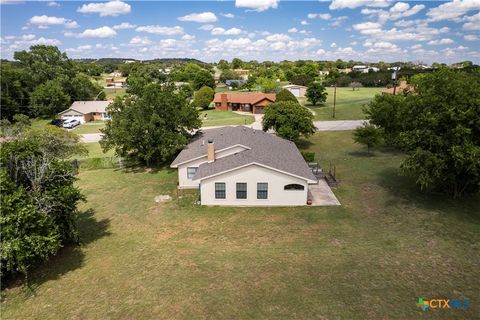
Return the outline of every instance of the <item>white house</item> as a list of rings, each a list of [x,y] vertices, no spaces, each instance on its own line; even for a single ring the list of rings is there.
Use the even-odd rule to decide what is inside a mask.
[[[291,84],[283,86],[283,88],[289,91],[296,97],[304,97],[306,93],[307,87],[299,85]]]
[[[178,188],[199,188],[202,205],[243,206],[302,206],[308,203],[309,185],[318,183],[316,178],[293,142],[278,137],[261,131],[242,126],[206,130],[198,132],[191,142],[184,148],[170,166],[178,169]]]
[[[71,119],[75,119],[80,121],[80,123],[84,123],[89,121],[100,120],[108,120],[111,118],[105,108],[113,102],[110,100],[108,101],[75,101],[71,106],[71,107],[59,113],[61,119],[66,120]]]

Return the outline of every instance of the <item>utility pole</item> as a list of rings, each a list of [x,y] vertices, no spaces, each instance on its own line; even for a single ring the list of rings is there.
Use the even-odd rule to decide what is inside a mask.
[[[393,95],[396,95],[396,80],[397,76],[396,73],[396,69],[392,74],[393,86],[394,84],[393,91]]]
[[[334,95],[333,110],[333,118],[335,118],[336,112],[336,92],[337,84],[335,80],[334,89]]]

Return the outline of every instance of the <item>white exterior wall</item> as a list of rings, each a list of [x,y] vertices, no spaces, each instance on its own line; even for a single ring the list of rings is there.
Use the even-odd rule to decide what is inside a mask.
[[[302,206],[307,204],[308,184],[305,180],[298,178],[256,165],[250,165],[250,166],[229,172],[210,178],[202,180],[200,189],[201,195],[201,205],[207,205],[236,206]],[[247,183],[247,199],[236,199],[236,182],[242,182]],[[215,182],[224,182],[226,185],[226,199],[215,199]],[[257,199],[257,183],[268,182],[268,199]],[[288,184],[299,184],[304,186],[304,190],[284,190],[284,186]]]
[[[207,162],[207,155],[205,154],[205,156],[199,159],[195,160],[189,162],[178,166],[178,176],[179,188],[184,189],[191,189],[198,188],[199,184],[199,181],[193,181],[190,179],[188,179],[187,172],[187,167],[197,167],[202,164]],[[247,148],[240,146],[236,146],[227,150],[216,152],[215,155],[216,159],[231,155],[245,150]],[[205,152],[207,151],[207,144],[205,144]]]
[[[66,112],[65,111],[62,115],[61,113],[61,119],[66,120],[72,119],[79,120],[81,124],[85,123],[85,119],[84,115],[74,110],[70,110]]]

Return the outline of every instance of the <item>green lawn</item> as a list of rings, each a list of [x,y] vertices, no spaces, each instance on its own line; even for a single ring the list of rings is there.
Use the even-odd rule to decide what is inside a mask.
[[[2,292],[2,319],[321,319],[475,319],[479,316],[480,268],[480,196],[457,200],[420,193],[410,179],[397,175],[402,155],[383,151],[367,157],[363,147],[352,143],[351,132],[321,132],[312,137],[308,150],[315,151],[322,165],[335,164],[340,185],[335,192],[341,202],[341,207],[313,208],[209,208],[193,206],[196,191],[185,192],[178,198],[176,191],[176,171],[168,169],[123,171],[118,169],[81,170],[78,185],[86,196],[79,218],[81,247],[68,247],[30,277],[30,288],[10,287]],[[418,298],[470,298],[471,306],[467,311],[449,310],[421,311],[415,306]],[[156,204],[153,199],[159,194],[171,194],[172,203]]]
[[[350,88],[341,87],[337,88],[336,109],[336,117],[332,118],[333,109],[334,88],[327,87],[327,91],[328,95],[326,104],[314,106],[307,102],[305,98],[299,98],[300,103],[308,107],[315,112],[315,120],[351,120],[364,119],[365,117],[362,111],[362,106],[369,102],[376,94],[381,92],[385,88],[362,88],[354,91]]]
[[[103,89],[106,95],[106,99],[108,100],[112,100],[117,96],[122,96],[126,94],[126,88],[105,88]]]
[[[202,127],[213,126],[240,125],[249,124],[253,123],[255,120],[254,116],[246,115],[241,115],[233,112],[227,111],[223,111],[210,110],[206,111],[200,111],[200,117],[202,120]],[[204,116],[207,113],[207,118],[205,121]]]
[[[106,126],[104,121],[93,121],[91,122],[87,122],[79,126],[76,127],[71,131],[77,134],[100,133],[100,129],[102,129]]]

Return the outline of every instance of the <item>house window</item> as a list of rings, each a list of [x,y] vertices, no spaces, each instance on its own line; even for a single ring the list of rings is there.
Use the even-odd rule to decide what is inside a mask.
[[[257,199],[268,199],[268,183],[257,183]]]
[[[236,198],[239,199],[247,199],[247,183],[236,183]]]
[[[215,183],[215,198],[218,199],[225,199],[226,197],[226,187],[225,183]]]
[[[196,173],[198,169],[198,167],[187,167],[187,177],[188,179],[192,179]]]
[[[304,186],[303,185],[295,184],[289,184],[284,186],[284,190],[304,190]]]

